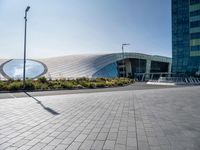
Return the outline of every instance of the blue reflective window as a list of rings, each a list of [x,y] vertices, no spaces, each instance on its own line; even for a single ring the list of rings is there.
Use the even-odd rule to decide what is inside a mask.
[[[17,79],[22,79],[23,77],[23,60],[21,59],[14,59],[9,61],[3,65],[3,73],[8,77],[6,78]],[[37,61],[31,60],[26,60],[26,78],[31,79],[35,78],[41,75],[45,72],[45,66],[41,63]]]
[[[190,16],[193,17],[191,16],[196,16],[200,15],[200,10],[198,10],[190,12]]]
[[[196,4],[200,3],[200,0],[190,0],[190,5]]]
[[[191,51],[196,51],[200,50],[200,45],[196,46],[191,46]]]
[[[193,21],[195,22],[191,22],[190,25],[191,28],[200,27],[200,21]]]
[[[196,33],[192,33],[191,35],[191,39],[199,39],[200,37],[200,32]]]

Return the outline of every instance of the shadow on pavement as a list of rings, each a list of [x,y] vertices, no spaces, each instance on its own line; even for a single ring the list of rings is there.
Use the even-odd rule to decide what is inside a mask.
[[[40,104],[41,107],[50,113],[54,115],[58,115],[61,114],[52,109],[43,105],[42,102],[37,99],[26,92],[24,92],[27,96],[32,98],[39,104]]]

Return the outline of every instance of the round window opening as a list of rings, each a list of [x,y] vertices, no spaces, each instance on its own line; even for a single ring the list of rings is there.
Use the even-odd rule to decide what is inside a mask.
[[[8,79],[12,79],[16,80],[21,79],[19,80],[23,79],[23,59],[13,59],[8,61],[3,64],[2,69],[3,75]],[[26,59],[26,79],[32,79],[37,78],[46,73],[47,72],[47,68],[46,65],[38,61],[28,59],[27,61]]]

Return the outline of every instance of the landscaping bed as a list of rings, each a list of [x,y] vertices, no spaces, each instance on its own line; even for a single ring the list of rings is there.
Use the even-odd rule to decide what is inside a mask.
[[[64,79],[52,80],[48,80],[44,77],[42,77],[35,80],[26,80],[26,87],[27,88],[23,89],[23,81],[19,80],[12,80],[4,81],[0,81],[0,91],[11,91],[30,90],[30,91],[37,90],[53,90],[72,89],[76,89],[91,88],[95,88],[114,87],[123,86],[128,85],[134,82],[134,80],[127,78],[98,78],[94,79],[84,78],[79,78],[71,80],[63,78]]]

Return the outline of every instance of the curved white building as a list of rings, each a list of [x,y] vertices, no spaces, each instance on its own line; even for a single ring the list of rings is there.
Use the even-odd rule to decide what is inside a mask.
[[[31,78],[36,78],[42,76],[53,79],[62,78],[68,78],[87,77],[91,78],[100,77],[106,77],[129,76],[133,76],[144,73],[148,74],[151,73],[171,73],[171,58],[160,56],[155,56],[138,53],[125,53],[124,56],[120,53],[114,53],[112,54],[90,55],[83,54],[85,55],[72,55],[57,57],[41,59],[33,60],[27,60],[26,67],[26,77]],[[23,66],[23,61],[18,59],[9,60],[5,60],[0,59],[0,75],[1,79],[17,79],[22,78]]]

